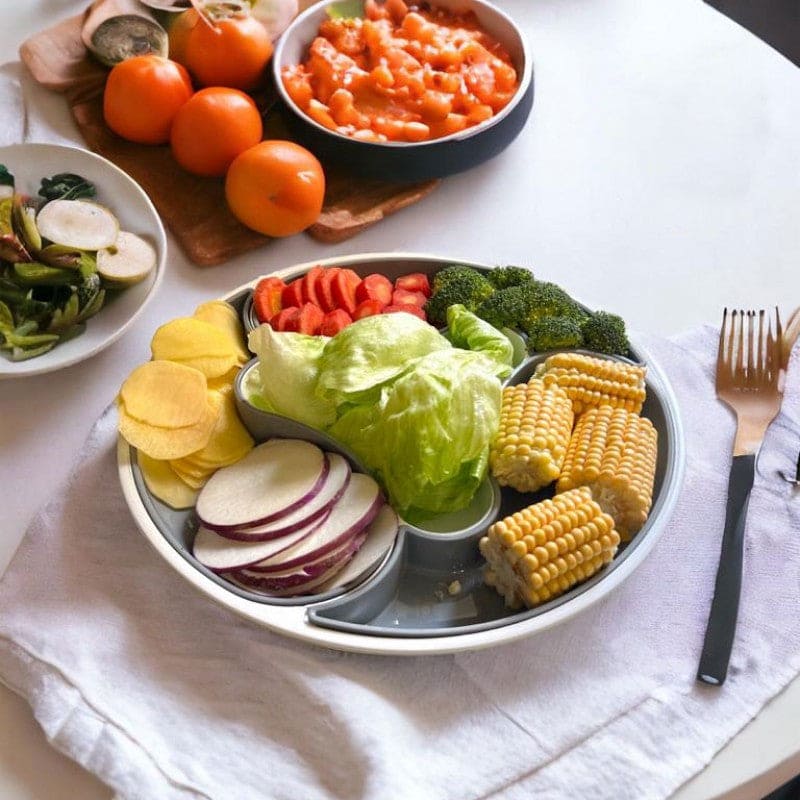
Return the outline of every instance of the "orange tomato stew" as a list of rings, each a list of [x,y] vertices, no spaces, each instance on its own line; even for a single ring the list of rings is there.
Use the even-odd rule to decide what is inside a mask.
[[[304,63],[283,68],[282,77],[287,93],[308,116],[327,129],[358,139],[378,142],[395,141],[418,142],[454,134],[492,118],[510,101],[519,84],[517,73],[503,47],[483,30],[473,12],[458,15],[425,4],[408,5],[402,0],[387,0],[383,3],[365,0],[365,18],[325,19]]]

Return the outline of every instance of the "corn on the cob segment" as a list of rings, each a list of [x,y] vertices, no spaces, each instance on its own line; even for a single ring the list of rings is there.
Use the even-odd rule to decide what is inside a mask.
[[[503,391],[499,429],[490,449],[489,463],[491,472],[500,484],[523,492],[534,491],[555,481],[559,476],[569,441],[574,418],[570,401],[565,392],[557,386],[547,386],[539,380],[505,387]]]
[[[579,486],[589,486],[593,497],[605,511],[612,516],[622,539],[626,541],[644,525],[651,506],[657,451],[657,433],[650,420],[621,408],[603,406],[590,410],[579,416],[567,451],[560,477],[556,485],[556,492],[568,492]]]
[[[549,384],[553,383],[563,388],[572,402],[574,412],[577,416],[589,408],[605,405],[624,408],[635,413],[641,412],[645,397],[645,367],[607,359],[603,359],[572,352],[563,352],[550,356],[536,368],[535,376]]]
[[[487,562],[483,579],[504,597],[507,607],[518,608],[523,604],[530,607],[560,595],[577,583],[588,578],[613,559],[620,541],[613,519],[593,500],[590,489],[581,487],[532,505],[493,524],[479,543],[480,550]]]

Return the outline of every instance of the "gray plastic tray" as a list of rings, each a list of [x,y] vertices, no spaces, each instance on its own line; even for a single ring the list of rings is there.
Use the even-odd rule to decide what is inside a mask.
[[[176,512],[149,495],[137,466],[135,451],[120,443],[120,471],[130,506],[145,534],[170,561],[201,590],[237,611],[285,633],[341,649],[398,653],[441,652],[485,646],[550,626],[594,602],[621,582],[639,564],[663,530],[680,488],[684,458],[682,429],[671,389],[655,363],[635,345],[630,357],[648,363],[647,399],[642,413],[652,421],[660,437],[652,510],[647,523],[602,571],[560,597],[532,609],[512,611],[504,606],[502,598],[482,581],[483,560],[476,543],[491,522],[553,493],[551,487],[534,494],[520,494],[487,479],[469,510],[454,517],[439,518],[423,529],[403,522],[392,550],[349,584],[323,594],[292,598],[274,598],[236,586],[199,564],[190,553],[197,522],[193,512]],[[357,459],[333,439],[300,423],[256,409],[246,401],[242,387],[247,370],[255,367],[255,360],[242,370],[234,388],[241,418],[258,442],[274,436],[305,438],[347,457],[357,469],[363,470]],[[319,262],[327,266],[346,265],[363,275],[377,270],[392,278],[412,271],[432,272],[454,261],[425,255],[361,255]],[[253,328],[251,303],[252,283],[226,297],[241,313],[246,328]],[[545,355],[535,355],[518,367],[507,382],[525,381]],[[313,264],[305,264],[280,274],[287,281],[307,271]]]

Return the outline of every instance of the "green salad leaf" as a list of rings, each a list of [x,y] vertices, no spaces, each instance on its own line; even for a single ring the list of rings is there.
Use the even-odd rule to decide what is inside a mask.
[[[482,354],[454,348],[440,350],[418,359],[414,366],[382,389],[378,403],[356,406],[345,413],[330,429],[330,433],[349,447],[376,473],[388,492],[392,503],[407,520],[414,521],[463,508],[468,504],[486,475],[489,445],[499,425],[501,386],[494,374],[495,362]]]
[[[313,336],[290,332],[276,332],[268,325],[261,325],[250,333],[247,346],[258,356],[261,389],[260,396],[261,402],[278,413],[322,430],[336,420],[335,406],[330,402],[317,396],[316,388],[323,352],[328,341],[327,337]]]
[[[49,178],[42,178],[38,194],[47,201],[58,199],[71,199],[92,198],[96,196],[96,189],[94,185],[82,176],[71,173],[59,173]]]
[[[460,304],[454,304],[447,308],[447,335],[452,344],[456,347],[483,353],[495,362],[495,374],[501,379],[510,376],[514,359],[514,346],[505,334],[476,315]]]
[[[500,366],[494,356],[454,346],[434,328],[411,314],[374,315],[353,323],[330,339],[276,331],[264,324],[250,334],[249,346],[260,357],[258,386],[247,385],[248,398],[257,405],[326,431],[356,454],[383,485],[394,508],[408,520],[414,522],[467,507],[486,475],[490,442],[498,430],[501,398]]]
[[[333,402],[337,406],[347,403],[365,403],[377,401],[382,386],[395,379],[412,366],[414,360],[435,351],[451,347],[450,343],[433,327],[412,314],[401,313],[397,314],[380,314],[368,317],[346,327],[330,340],[324,351],[320,366],[320,374],[317,390],[319,396]]]

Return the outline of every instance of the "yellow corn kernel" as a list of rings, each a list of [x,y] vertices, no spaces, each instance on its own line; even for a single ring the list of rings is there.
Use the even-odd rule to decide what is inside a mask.
[[[601,509],[588,488],[580,487],[527,507],[491,525],[479,543],[480,552],[487,562],[484,572],[484,583],[495,588],[510,608],[518,608],[523,604],[530,607],[558,596],[579,582],[587,579],[615,557],[620,540],[613,519]],[[533,528],[533,534],[524,534],[524,527]],[[512,558],[507,558],[509,551],[513,552]],[[526,554],[520,555],[522,545]]]
[[[559,476],[569,440],[574,419],[571,403],[565,392],[557,386],[547,386],[540,380],[504,387],[502,399],[499,429],[490,449],[489,463],[491,472],[501,485],[508,486],[522,492],[534,491],[556,480]]]
[[[657,454],[657,433],[650,420],[620,408],[602,406],[588,411],[578,417],[556,488],[556,492],[568,492],[579,486],[589,487],[595,500],[613,519],[623,541],[628,541],[644,525],[651,506]]]
[[[640,413],[646,396],[645,383],[646,367],[572,352],[553,354],[537,367],[534,377],[541,378],[547,384],[555,384],[563,388],[572,402],[574,414],[579,415],[589,408],[605,405],[624,408],[635,413]]]

